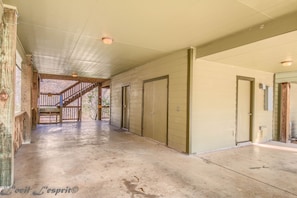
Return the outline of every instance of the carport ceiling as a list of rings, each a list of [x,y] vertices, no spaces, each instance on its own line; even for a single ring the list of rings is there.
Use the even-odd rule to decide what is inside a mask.
[[[16,6],[19,14],[18,23],[18,36],[26,52],[33,55],[34,65],[40,73],[64,75],[69,75],[73,72],[77,72],[80,76],[106,78],[157,58],[174,51],[192,46],[199,46],[258,24],[264,23],[297,10],[297,0],[164,0],[160,1],[154,0],[74,0],[2,0],[5,4]],[[113,45],[105,45],[100,41],[103,36],[113,37],[114,41]]]
[[[217,62],[225,64],[239,66],[259,70],[276,73],[281,72],[287,72],[297,70],[297,31],[293,31],[288,33],[279,35],[256,42],[229,49],[227,50],[202,57],[202,59],[210,61]],[[291,60],[293,61],[293,65],[289,67],[282,66],[281,61]]]

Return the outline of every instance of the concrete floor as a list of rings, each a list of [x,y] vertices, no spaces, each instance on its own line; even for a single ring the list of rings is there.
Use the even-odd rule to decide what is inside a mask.
[[[189,156],[177,152],[149,139],[118,130],[110,126],[105,122],[84,122],[82,123],[69,123],[61,125],[39,126],[33,134],[33,143],[29,145],[23,145],[15,157],[15,186],[12,190],[1,191],[4,197],[69,197],[136,198],[148,198],[167,197],[172,198],[195,197],[237,197],[297,197],[297,148],[292,147],[287,149],[281,145],[270,144],[260,145],[253,145],[210,153]]]

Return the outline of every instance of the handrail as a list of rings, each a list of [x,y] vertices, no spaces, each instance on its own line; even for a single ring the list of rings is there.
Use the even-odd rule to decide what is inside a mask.
[[[66,100],[77,94],[81,93],[82,91],[83,90],[89,88],[87,87],[93,84],[89,84],[86,86],[85,87],[81,85],[85,85],[82,83],[78,84],[81,86],[76,90],[74,90],[74,92],[70,95],[69,95],[66,97],[64,98],[63,96],[63,100]],[[62,93],[64,94],[67,92]],[[75,88],[74,86],[73,88]]]
[[[56,93],[44,92],[39,93],[42,95],[60,95],[60,93]]]
[[[82,83],[78,81],[79,82],[77,82],[69,87],[61,91],[59,94],[60,95],[71,89],[78,84]]]
[[[73,87],[74,91],[71,92],[71,94],[67,94],[67,92],[66,91],[63,95],[63,106],[66,106],[72,102],[76,99],[83,95],[100,84],[99,82],[93,83],[89,83],[84,82],[80,83],[80,88]]]
[[[61,92],[60,91],[60,95],[62,95],[63,101],[63,103],[71,97],[75,95],[80,92],[80,90],[84,87],[81,87],[82,82],[78,82],[74,84]],[[57,106],[60,104],[60,100],[54,105]]]

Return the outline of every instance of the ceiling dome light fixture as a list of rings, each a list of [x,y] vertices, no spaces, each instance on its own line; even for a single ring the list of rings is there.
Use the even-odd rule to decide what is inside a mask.
[[[292,60],[285,60],[281,62],[282,66],[287,67],[292,66],[293,62]]]
[[[102,37],[102,42],[107,45],[111,45],[113,43],[113,39],[109,37]]]
[[[73,77],[75,78],[79,76],[78,75],[76,72],[73,72],[72,74],[72,78]]]

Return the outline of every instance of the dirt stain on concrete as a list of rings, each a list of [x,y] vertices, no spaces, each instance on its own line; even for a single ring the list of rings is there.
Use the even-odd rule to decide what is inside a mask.
[[[125,179],[123,180],[124,184],[128,190],[131,194],[131,198],[134,198],[136,194],[137,195],[143,195],[143,197],[148,198],[158,198],[158,196],[157,195],[147,194],[145,193],[143,188],[139,188],[138,187],[138,185],[139,179],[135,176],[138,180],[137,182],[131,181]],[[137,188],[140,189],[138,191]]]

